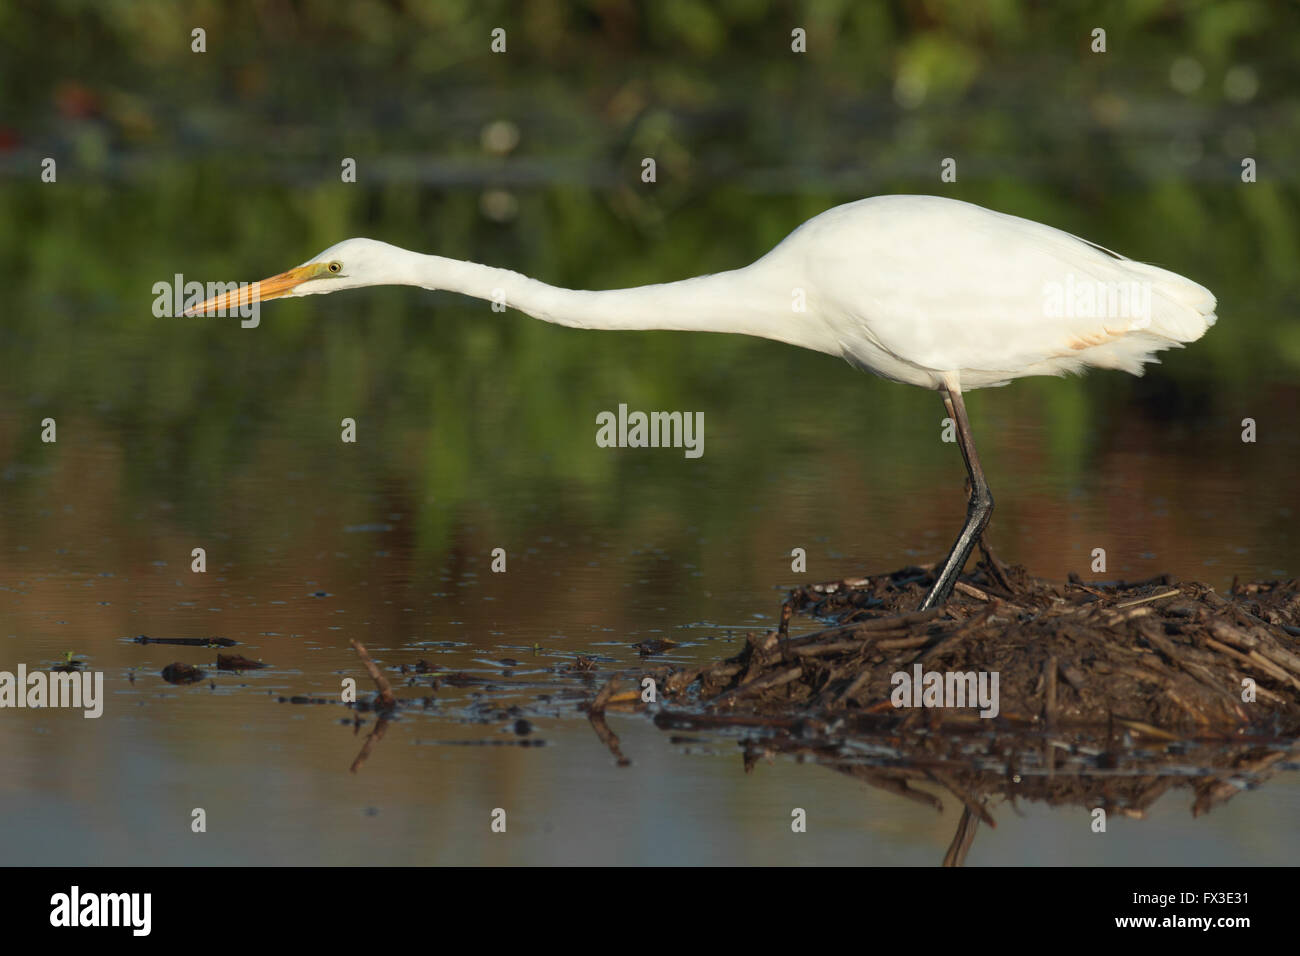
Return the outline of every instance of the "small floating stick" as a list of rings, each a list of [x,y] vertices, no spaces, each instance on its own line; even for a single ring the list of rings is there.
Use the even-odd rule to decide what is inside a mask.
[[[350,643],[357,652],[361,660],[377,687],[384,709],[393,709],[396,705],[396,701],[389,683],[383,674],[370,657],[364,645],[355,639],[351,639]]]

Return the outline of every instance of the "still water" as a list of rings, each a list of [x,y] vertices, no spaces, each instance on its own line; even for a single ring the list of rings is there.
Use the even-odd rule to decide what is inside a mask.
[[[748,631],[773,627],[784,587],[940,559],[964,513],[960,455],[939,440],[942,405],[935,396],[870,378],[833,359],[762,341],[671,333],[582,334],[420,290],[374,290],[265,306],[258,329],[239,329],[237,320],[152,318],[150,285],[182,268],[277,272],[317,251],[303,246],[130,254],[105,288],[79,272],[66,295],[48,272],[29,275],[15,318],[4,327],[0,422],[0,669],[48,667],[71,654],[105,676],[106,710],[98,721],[68,711],[0,711],[0,852],[7,863],[650,863],[938,864],[961,812],[949,796],[941,814],[814,765],[780,758],[744,772],[736,737],[695,734],[678,740],[643,715],[610,715],[630,765],[619,767],[578,708],[614,673],[642,667],[638,641],[676,641],[654,664],[707,662],[736,652]],[[1271,310],[1283,296],[1233,296],[1229,277],[1194,273],[1220,294],[1220,326],[1138,382],[1118,373],[1016,383],[969,398],[978,443],[999,505],[989,533],[1001,556],[1045,577],[1144,578],[1164,571],[1226,589],[1232,580],[1296,576],[1297,376],[1269,345]],[[1108,835],[1093,834],[1083,809],[998,804],[967,858],[970,864],[1285,863],[1300,851],[1300,775],[1292,769],[1195,820],[1188,790],[1172,789],[1143,821],[1113,817]],[[703,412],[706,453],[598,447],[596,416],[619,407]],[[412,706],[403,710],[355,773],[349,770],[373,724],[337,704],[291,704],[293,696],[336,700],[347,676],[372,689],[348,642],[362,640]],[[485,247],[442,249],[587,287],[682,277],[682,262],[656,270],[653,241],[631,275]],[[135,637],[226,637],[268,668],[236,674],[215,670],[215,649],[135,643]],[[89,197],[88,245],[112,236],[111,207]],[[768,239],[722,250],[695,271],[741,264]],[[159,676],[174,661],[202,666],[209,678],[177,687]],[[793,807],[808,811],[807,833],[790,832]],[[807,550],[808,572],[791,572],[791,549]],[[1093,549],[1106,549],[1107,574],[1090,572]],[[339,441],[343,418],[357,421],[357,442]],[[1240,440],[1245,417],[1259,422],[1258,442]],[[57,442],[40,441],[43,419],[56,419]],[[206,572],[191,571],[193,548],[206,550]],[[194,809],[205,810],[207,833],[191,832]],[[507,833],[490,830],[497,808],[506,810]],[[496,548],[507,556],[504,574],[490,569]]]

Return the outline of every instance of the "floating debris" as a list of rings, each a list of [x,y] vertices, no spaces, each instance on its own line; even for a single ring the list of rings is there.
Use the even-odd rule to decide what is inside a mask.
[[[670,649],[678,646],[677,642],[667,639],[652,639],[631,645],[643,656],[652,656],[660,654]]]
[[[370,657],[364,645],[353,638],[350,642],[378,689],[380,701],[384,709],[392,709],[396,707],[396,699],[392,691],[391,686],[386,678]]]
[[[251,660],[240,655],[227,655],[217,654],[217,665],[219,670],[239,671],[265,668],[269,665],[263,662]]]
[[[199,647],[228,647],[237,646],[239,642],[231,639],[215,637],[203,638],[154,638],[142,634],[135,637],[135,643],[144,644],[160,644]]]
[[[203,680],[206,675],[204,671],[192,665],[180,662],[176,662],[163,668],[161,675],[163,679],[172,684],[191,684]]]
[[[561,667],[561,672],[567,672],[585,674],[592,674],[597,668],[597,661],[595,657],[584,655],[578,655],[574,661]]]
[[[63,660],[51,668],[52,672],[61,673],[69,673],[78,672],[84,670],[87,665],[83,660],[75,659],[73,651],[65,651]]]
[[[522,747],[547,747],[546,741],[542,739],[520,739],[508,738],[506,739],[481,739],[447,740],[416,739],[414,743],[419,745],[480,747],[501,747],[505,746]]]

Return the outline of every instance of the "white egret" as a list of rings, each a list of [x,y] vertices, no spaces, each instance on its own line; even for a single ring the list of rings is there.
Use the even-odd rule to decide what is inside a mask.
[[[973,441],[962,392],[1033,375],[1061,375],[1091,367],[1119,369],[1139,376],[1157,351],[1196,340],[1215,322],[1216,298],[1207,288],[1170,271],[1133,261],[1055,228],[960,201],[928,196],[898,195],[871,198],[835,207],[806,221],[763,258],[744,268],[670,283],[607,291],[579,291],[555,287],[509,270],[410,251],[364,237],[343,241],[296,268],[189,308],[185,315],[232,309],[246,302],[388,284],[411,285],[503,302],[543,321],[581,329],[706,331],[759,336],[837,356],[884,378],[940,391],[954,426],[971,485],[966,521],[921,607],[944,603],[992,514],[993,502]]]

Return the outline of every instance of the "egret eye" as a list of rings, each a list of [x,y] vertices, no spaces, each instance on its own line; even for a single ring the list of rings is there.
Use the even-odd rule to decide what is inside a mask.
[[[333,274],[337,274],[341,271],[342,265],[340,261],[334,261],[329,263],[328,267],[328,271]]]

